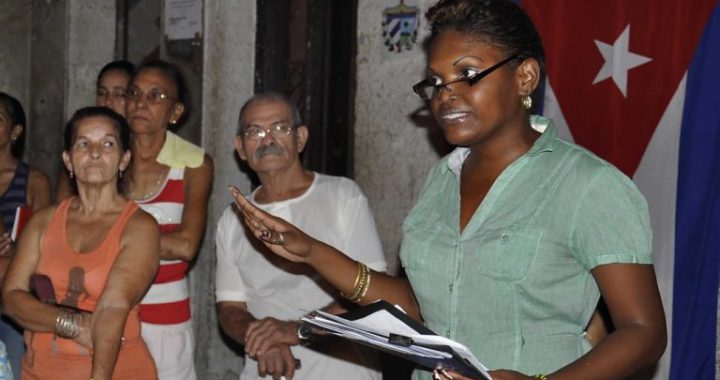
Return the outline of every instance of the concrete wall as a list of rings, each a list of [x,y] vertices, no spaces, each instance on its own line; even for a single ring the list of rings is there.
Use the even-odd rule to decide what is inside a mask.
[[[396,0],[373,1],[369,0],[360,0],[358,9],[357,82],[355,106],[356,117],[354,155],[355,178],[365,190],[374,213],[385,251],[392,269],[397,269],[397,253],[401,237],[401,223],[416,199],[430,167],[447,149],[442,141],[442,137],[422,102],[412,91],[411,86],[423,78],[425,67],[425,54],[420,44],[427,32],[422,16],[430,1],[405,1],[407,5],[419,6],[421,23],[418,44],[411,50],[399,53],[388,52],[382,34],[382,13],[384,9],[399,4]]]
[[[204,12],[204,40],[202,126],[202,145],[213,156],[215,164],[215,181],[209,207],[208,224],[205,240],[196,265],[192,272],[193,282],[192,295],[197,347],[196,356],[199,378],[208,380],[223,379],[237,379],[242,367],[242,351],[234,352],[225,344],[218,325],[215,310],[214,285],[215,256],[214,247],[216,222],[224,210],[232,201],[226,189],[229,184],[234,184],[244,191],[250,190],[250,183],[245,174],[241,173],[234,157],[233,142],[240,105],[253,94],[256,10],[254,1],[206,1]]]
[[[30,120],[30,124],[26,136],[26,147],[25,152],[30,165],[39,169],[49,175],[54,184],[57,177],[56,173],[60,168],[59,155],[62,144],[62,128],[65,118],[65,83],[64,79],[66,52],[66,7],[64,2],[42,2],[32,1],[32,17],[30,53],[30,61],[23,71],[29,73],[29,101],[23,105]]]
[[[0,71],[0,91],[7,93],[15,97],[24,105],[28,104],[29,96],[28,84],[29,80],[29,72],[27,68],[30,58],[30,48],[31,4],[30,0],[21,0],[19,1],[0,1],[0,25],[2,25],[2,32],[0,32]]]
[[[80,107],[94,103],[95,78],[102,65],[112,58],[115,37],[114,22],[108,24],[107,20],[115,20],[115,0],[69,0],[52,2],[38,1],[0,1],[0,24],[4,25],[0,40],[0,70],[3,74],[0,80],[1,88],[19,97],[24,107],[29,120],[25,138],[25,156],[28,163],[48,174],[54,182],[60,167],[60,153],[62,149],[62,129],[67,116]]]
[[[95,94],[97,74],[104,65],[114,59],[116,7],[116,0],[66,0],[66,30],[67,36],[66,45],[65,86],[66,95],[65,114],[67,119],[79,108],[95,104]]]

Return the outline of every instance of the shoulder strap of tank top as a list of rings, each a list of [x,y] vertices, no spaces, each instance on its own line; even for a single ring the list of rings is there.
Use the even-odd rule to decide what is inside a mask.
[[[139,207],[136,203],[132,201],[128,201],[128,203],[117,219],[111,230],[109,235],[111,235],[119,240],[129,219],[133,216],[135,212]]]

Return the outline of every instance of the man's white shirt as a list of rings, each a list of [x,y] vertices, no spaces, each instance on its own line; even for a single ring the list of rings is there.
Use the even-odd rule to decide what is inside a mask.
[[[335,292],[309,265],[291,262],[273,254],[258,240],[247,232],[233,206],[226,209],[218,223],[216,239],[217,268],[216,273],[216,301],[245,302],[250,313],[256,318],[272,317],[281,320],[298,320],[302,315],[332,303]],[[310,187],[299,197],[283,201],[265,204],[257,204],[254,199],[255,191],[247,198],[262,209],[293,224],[314,238],[332,246],[356,260],[364,263],[374,270],[382,272],[386,271],[386,263],[372,215],[364,195],[356,183],[349,179],[314,173],[314,179]],[[337,379],[339,375],[344,379],[381,379],[381,373],[365,365],[376,366],[376,359],[364,348],[335,340],[331,352],[340,352],[342,346],[353,351],[344,353],[363,365],[331,357],[302,346],[291,347],[294,356],[302,361],[302,368],[296,372],[294,379]],[[257,379],[257,362],[247,358],[241,379]]]

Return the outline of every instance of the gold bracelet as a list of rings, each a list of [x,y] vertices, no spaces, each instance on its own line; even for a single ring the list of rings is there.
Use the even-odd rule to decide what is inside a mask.
[[[360,280],[362,274],[362,270],[361,263],[357,262],[358,265],[357,266],[358,268],[357,273],[353,287],[351,292],[352,294],[357,287]],[[341,296],[345,298],[348,298],[348,295],[343,292],[341,292]]]
[[[541,373],[534,375],[534,378],[538,380],[549,380],[549,379],[545,374]]]
[[[357,303],[360,301],[363,290],[366,289],[369,276],[369,269],[363,265],[363,274],[360,282],[357,287],[353,293],[348,299],[352,302]]]
[[[370,286],[371,278],[371,271],[368,271],[367,278],[367,280],[364,285],[362,289],[362,291],[358,298],[356,302],[357,303],[361,302],[364,297],[365,297]]]
[[[369,269],[365,264],[358,262],[358,274],[352,291],[348,294],[340,292],[342,296],[350,301],[357,303],[361,298],[363,291],[366,290],[369,277]]]
[[[352,302],[358,302],[358,299],[367,280],[368,273],[368,268],[364,264],[360,263],[359,264],[361,272],[360,279],[354,288],[353,292],[346,298]]]

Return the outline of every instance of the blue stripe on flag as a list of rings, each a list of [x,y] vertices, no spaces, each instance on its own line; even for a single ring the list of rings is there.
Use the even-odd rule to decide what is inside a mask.
[[[713,13],[693,59],[688,75],[679,152],[676,221],[672,340],[672,353],[670,375],[670,380],[705,379],[715,379],[716,334],[717,328],[717,306],[720,260],[720,69],[720,5]]]

